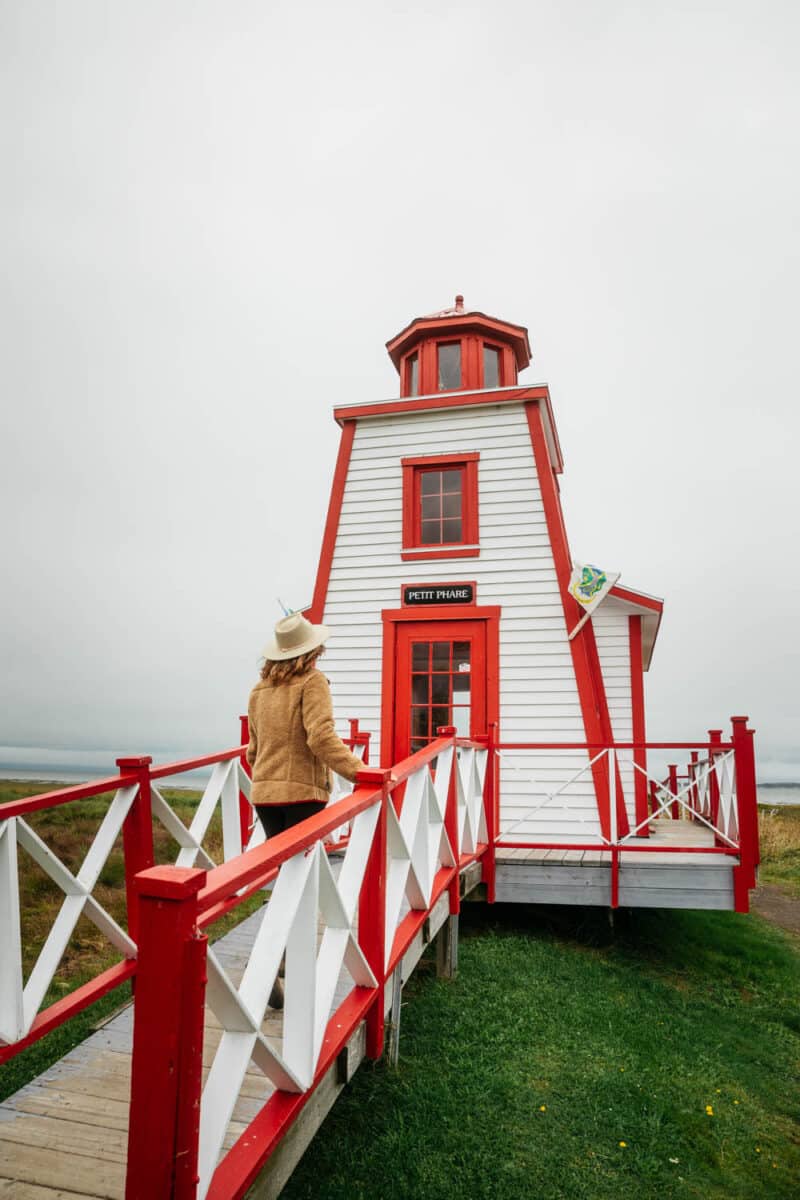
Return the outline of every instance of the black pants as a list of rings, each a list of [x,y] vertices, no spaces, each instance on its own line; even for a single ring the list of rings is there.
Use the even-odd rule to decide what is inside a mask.
[[[257,813],[268,839],[275,836],[296,825],[302,821],[322,811],[326,806],[325,802],[313,801],[280,805],[264,805],[256,806]]]

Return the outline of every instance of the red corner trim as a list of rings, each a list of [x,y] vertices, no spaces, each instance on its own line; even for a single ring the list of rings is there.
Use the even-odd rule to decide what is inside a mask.
[[[527,402],[525,407],[548,530],[567,628],[574,628],[582,614],[581,608],[567,590],[572,567],[565,525],[554,473],[549,457],[541,411],[537,402]],[[573,661],[587,743],[613,744],[613,733],[594,632],[588,621],[569,643]],[[610,837],[609,787],[607,759],[603,758],[592,768],[601,829],[605,837]],[[623,836],[629,832],[620,774],[617,766],[616,795],[618,835]]]
[[[313,599],[311,606],[305,615],[313,622],[318,623],[322,621],[341,511],[347,474],[349,466],[356,426],[354,421],[346,421],[343,425],[322,544]]]
[[[633,762],[644,771],[647,763],[645,717],[642,643],[642,617],[637,615],[630,615],[629,622],[630,671],[632,715],[632,739],[635,744],[640,743],[639,748],[633,751]],[[648,817],[648,785],[646,776],[641,771],[634,769],[634,782],[635,824],[639,825]],[[645,824],[638,836],[649,836],[649,830]]]
[[[629,588],[622,587],[619,585],[614,585],[611,589],[609,594],[617,599],[646,608],[660,615],[663,611],[663,601],[657,598],[649,596]]]

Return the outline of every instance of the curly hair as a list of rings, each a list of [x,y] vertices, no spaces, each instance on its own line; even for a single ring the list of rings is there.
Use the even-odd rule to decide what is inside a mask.
[[[324,652],[324,646],[318,646],[312,650],[297,657],[285,660],[273,660],[265,659],[260,674],[261,681],[269,681],[276,685],[286,683],[292,679],[305,674],[313,668],[315,662]]]

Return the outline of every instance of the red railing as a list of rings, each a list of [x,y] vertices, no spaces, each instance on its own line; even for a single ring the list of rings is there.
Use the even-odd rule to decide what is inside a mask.
[[[388,771],[362,770],[353,793],[298,826],[212,871],[153,868],[139,874],[136,883],[140,908],[140,946],[135,1010],[127,1191],[128,1200],[204,1195],[219,1200],[241,1197],[360,1024],[366,1022],[366,1056],[378,1058],[384,1046],[385,987],[440,898],[447,893],[450,915],[459,912],[459,873],[467,864],[487,856],[489,845],[485,799],[491,792],[486,739],[462,740],[449,729],[431,745]],[[372,986],[355,985],[325,1023],[311,1078],[303,1079],[302,1070],[272,1048],[272,1070],[288,1072],[289,1081],[272,1095],[218,1166],[216,1152],[234,1103],[232,1092],[223,1102],[224,1070],[213,1080],[216,1059],[201,1099],[202,1023],[207,966],[205,928],[219,915],[277,876],[269,907],[276,906],[275,928],[288,938],[295,922],[279,891],[283,870],[314,872],[325,838],[347,821],[353,827],[342,869],[343,890],[359,917],[349,930],[372,977]],[[247,1031],[256,1046],[263,1012],[283,945],[278,934],[274,946],[266,943],[267,966],[253,968],[259,986],[243,981],[249,1000],[234,1019],[232,1030]],[[303,996],[299,988],[292,994],[292,969],[304,952],[286,941],[286,1004],[284,1026]],[[446,847],[430,834],[431,804],[436,822],[447,832]],[[418,897],[404,916],[399,906],[400,886]],[[487,831],[485,841],[475,839],[481,828]],[[475,795],[474,781],[480,777],[480,796]],[[404,870],[414,873],[411,882],[404,882]],[[306,976],[306,989],[319,986]],[[437,759],[435,777],[428,768]],[[316,907],[313,938],[316,947]]]
[[[677,765],[670,765],[667,779],[658,782],[649,778],[650,803],[640,820],[639,803],[636,807],[637,825],[623,837],[619,837],[612,819],[611,837],[600,836],[599,841],[510,839],[502,835],[494,840],[495,850],[510,849],[600,851],[609,855],[611,870],[610,907],[618,908],[621,855],[640,853],[721,854],[739,859],[733,869],[735,911],[749,911],[749,890],[755,886],[759,852],[754,741],[754,731],[747,726],[748,717],[733,717],[730,742],[723,742],[721,730],[710,730],[708,742],[617,742],[612,745],[571,742],[530,743],[498,741],[494,747],[499,757],[505,751],[572,751],[588,753],[590,766],[600,756],[616,757],[620,751],[634,755],[627,765],[645,775],[637,757],[650,751],[682,750],[691,752],[685,775],[679,777]],[[682,813],[706,825],[714,835],[713,846],[646,844],[649,820],[667,810],[675,821]],[[722,793],[719,777],[729,755],[734,760],[725,797],[733,807],[734,823],[721,829]],[[703,805],[699,803],[701,770],[707,798]],[[608,804],[613,819],[614,804]]]

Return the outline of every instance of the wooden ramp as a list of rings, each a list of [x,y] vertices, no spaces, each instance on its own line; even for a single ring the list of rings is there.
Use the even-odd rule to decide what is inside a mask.
[[[664,847],[664,852],[651,851],[622,853],[619,875],[619,905],[623,907],[650,907],[734,910],[733,867],[739,864],[738,857],[693,851],[714,847],[714,833],[698,821],[660,819],[653,822],[651,835],[645,844]],[[497,902],[611,906],[611,855],[609,851],[589,850],[498,849],[496,855],[496,898]],[[670,846],[686,847],[691,852],[683,853],[669,851]]]

